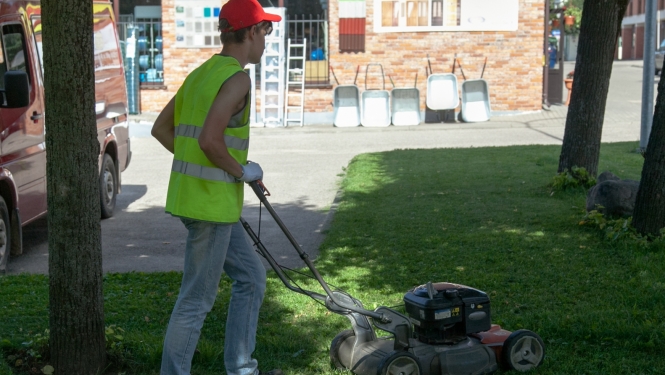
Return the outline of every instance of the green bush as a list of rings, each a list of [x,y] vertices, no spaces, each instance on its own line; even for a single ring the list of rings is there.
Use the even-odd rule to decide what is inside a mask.
[[[596,180],[594,176],[590,175],[584,167],[572,167],[571,172],[567,169],[555,176],[550,184],[550,186],[553,192],[558,191],[563,191],[580,187],[588,189],[596,184]]]

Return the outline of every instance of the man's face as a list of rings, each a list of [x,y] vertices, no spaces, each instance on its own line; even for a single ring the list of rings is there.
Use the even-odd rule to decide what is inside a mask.
[[[265,49],[265,37],[272,32],[272,23],[259,23],[259,24],[252,26],[252,30],[250,31],[254,36],[254,42],[252,52],[249,57],[252,64],[259,64]]]

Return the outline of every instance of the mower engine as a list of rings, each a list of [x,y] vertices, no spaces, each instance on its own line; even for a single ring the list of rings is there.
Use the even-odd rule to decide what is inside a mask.
[[[487,331],[491,328],[490,311],[490,301],[486,293],[476,289],[462,285],[442,282],[420,286],[408,292],[404,297],[405,307],[414,328],[414,333],[420,342],[431,344],[455,344],[464,340],[471,334]]]

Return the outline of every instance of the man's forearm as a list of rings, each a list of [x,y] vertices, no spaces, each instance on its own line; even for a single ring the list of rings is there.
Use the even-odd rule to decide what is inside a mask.
[[[168,128],[161,128],[153,127],[151,134],[166,148],[169,152],[174,153],[174,140],[175,136],[174,131],[174,127],[172,126]]]
[[[175,133],[174,122],[175,100],[175,95],[160,113],[155,121],[155,122],[151,131],[152,136],[156,138],[169,152],[174,153],[174,147]]]
[[[230,155],[226,149],[226,145],[222,143],[222,144],[214,148],[202,148],[202,150],[206,156],[214,165],[230,174],[235,177],[238,178],[242,176],[243,172],[242,168],[238,162]]]

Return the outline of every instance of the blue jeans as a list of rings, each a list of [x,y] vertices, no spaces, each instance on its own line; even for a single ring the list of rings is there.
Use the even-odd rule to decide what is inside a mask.
[[[254,375],[258,373],[256,360],[251,357],[255,348],[258,317],[266,286],[266,271],[259,257],[250,244],[241,223],[229,224],[220,224],[180,218],[188,230],[183,277],[179,295],[170,319],[165,336],[161,369],[161,375],[190,375],[191,363],[205,317],[214,304],[223,270],[233,280],[226,324],[224,351],[225,366],[228,375]]]

